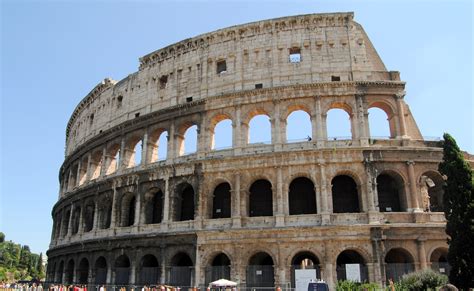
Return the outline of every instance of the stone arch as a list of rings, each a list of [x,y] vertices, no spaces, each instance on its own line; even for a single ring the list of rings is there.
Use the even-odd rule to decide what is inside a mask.
[[[103,160],[103,150],[101,149],[96,149],[96,150],[92,152],[90,161],[89,166],[89,170],[90,180],[94,180],[98,178],[100,176],[101,172],[102,165],[104,161]]]
[[[429,260],[431,267],[433,270],[442,274],[448,275],[450,273],[451,267],[448,261],[448,248],[446,247],[437,247],[430,253]]]
[[[103,198],[99,200],[98,211],[98,227],[101,229],[106,229],[110,228],[111,223],[112,211],[112,198],[105,194]]]
[[[388,127],[389,137],[391,138],[395,138],[397,134],[396,133],[396,116],[395,111],[391,104],[387,103],[388,102],[377,100],[379,101],[374,101],[370,103],[369,104],[367,108],[368,111],[372,109],[378,109],[384,112],[386,116],[386,122],[388,123]],[[369,133],[371,137],[375,136],[371,133],[373,132],[370,129],[370,125],[373,125],[375,122],[380,123],[383,121],[378,118],[377,119],[373,119],[372,120],[371,115],[369,111]]]
[[[195,192],[193,186],[190,184],[185,182],[178,185],[175,190],[172,198],[173,212],[173,221],[179,221],[194,220],[195,210]]]
[[[187,286],[191,286],[191,281],[193,270],[194,263],[191,258],[187,253],[183,252],[178,252],[171,258],[170,263],[170,276],[169,281],[171,285],[184,287]]]
[[[55,276],[54,281],[60,283],[64,282],[63,281],[64,267],[64,260],[61,260],[58,266],[58,269],[55,270]]]
[[[76,277],[79,284],[88,284],[89,274],[89,262],[87,258],[83,258],[81,259],[76,272],[77,273]]]
[[[177,149],[178,156],[181,156],[195,153],[197,150],[198,140],[199,126],[197,122],[189,121],[181,123],[177,130],[178,135],[177,136]]]
[[[64,210],[63,211],[63,220],[62,224],[61,237],[65,237],[67,234],[69,230],[69,223],[71,211],[71,208],[69,207]]]
[[[214,188],[213,194],[212,213],[212,218],[231,218],[231,187],[230,183],[226,182],[222,182]]]
[[[300,250],[300,251],[293,255],[290,262],[291,270],[291,280],[292,288],[296,288],[295,276],[296,270],[301,269],[314,269],[315,278],[321,278],[320,263],[319,257],[310,251],[305,251]]]
[[[222,278],[230,280],[230,276],[231,260],[224,252],[221,252],[214,255],[207,266],[206,264],[206,269],[205,280],[207,286],[209,283]]]
[[[106,156],[108,160],[107,159],[106,166],[105,175],[109,175],[112,174],[118,170],[120,166],[122,153],[120,151],[120,142],[116,142],[109,145],[106,150]]]
[[[355,129],[352,123],[353,109],[351,105],[344,101],[340,102],[336,101],[329,104],[323,116],[324,122],[326,125],[326,136],[330,139],[353,139],[355,136],[354,131]],[[340,128],[341,122],[342,114],[336,110],[341,110],[345,112],[349,118],[349,127],[342,131],[335,132],[332,128],[332,124],[337,122]],[[336,113],[333,118],[331,111]]]
[[[266,179],[258,179],[252,183],[249,189],[249,217],[262,216],[273,216],[273,196],[272,185],[270,181]]]
[[[73,209],[72,221],[71,228],[72,226],[71,233],[72,234],[76,234],[79,232],[81,216],[81,206],[76,204]]]
[[[145,203],[144,204],[144,224],[152,224],[161,223],[163,217],[164,197],[163,191],[159,188],[153,187],[146,192],[144,196]]]
[[[309,110],[303,106],[298,106],[288,114],[284,122],[286,130],[286,142],[294,142],[311,141],[313,137],[312,136],[312,129],[311,114]]]
[[[376,178],[377,184],[377,189],[379,208],[380,212],[401,212],[406,210],[404,206],[405,190],[405,183],[403,177],[398,173],[392,170],[385,170],[380,173]]]
[[[261,252],[256,252],[249,258],[248,262],[246,278],[247,286],[251,288],[258,287],[274,287],[275,282],[274,277],[274,268],[275,262],[271,255],[267,252],[259,251]]]
[[[404,275],[414,271],[414,261],[413,257],[407,249],[397,247],[395,248],[391,248],[386,254],[384,259],[385,265],[385,269],[386,279],[387,283],[389,279],[397,281]]]
[[[209,125],[210,143],[210,147],[212,150],[216,150],[228,148],[231,148],[233,144],[233,119],[231,115],[226,113],[217,113],[212,117]]]
[[[441,174],[434,170],[429,170],[422,173],[418,179],[420,188],[421,203],[421,207],[426,211],[440,212],[444,211],[443,201],[444,191],[443,186],[445,182]]]
[[[95,284],[105,284],[107,279],[107,260],[102,256],[101,256],[96,259],[94,266],[94,276],[95,276],[94,280]]]
[[[114,266],[115,284],[120,285],[129,285],[130,269],[131,265],[130,260],[128,256],[124,254],[121,254],[115,261]]]
[[[295,177],[291,182],[289,186],[288,198],[289,206],[289,215],[310,214],[317,214],[317,207],[315,186],[312,180],[308,178],[304,177]]]
[[[121,226],[124,227],[132,226],[136,223],[135,219],[136,213],[135,214],[136,208],[136,202],[137,204],[136,196],[134,193],[128,192],[124,194],[123,195],[121,200],[120,215]]]
[[[152,162],[151,163],[166,159],[167,155],[168,135],[168,130],[164,127],[159,127],[150,131],[148,137],[147,152],[147,156],[148,162]]]
[[[368,259],[364,257],[363,252],[355,248],[348,248],[339,253],[336,259],[336,266],[337,280],[342,280],[355,279],[353,278],[347,278],[346,268],[348,264],[358,264],[359,266],[360,281],[365,282],[363,281],[368,281],[368,270],[367,265]]]
[[[95,209],[95,202],[91,199],[90,199],[85,202],[84,208],[83,225],[84,232],[89,232],[93,229],[94,225]]]
[[[245,118],[243,123],[244,127],[243,131],[245,135],[245,139],[244,140],[246,144],[263,143],[271,143],[272,138],[272,134],[271,115],[268,113],[269,111],[262,108],[257,108],[257,109],[250,111]],[[256,130],[257,126],[260,130],[258,131]]]
[[[142,148],[142,142],[143,136],[142,132],[137,132],[128,137],[125,143],[125,151],[123,154],[123,164],[125,168],[129,168],[137,166],[141,164]]]
[[[356,213],[361,211],[361,202],[358,185],[351,175],[339,174],[334,177],[331,181],[331,186],[333,206],[333,213]]]
[[[155,284],[158,282],[159,278],[159,270],[160,272],[158,261],[156,257],[154,255],[150,254],[146,254],[141,258],[139,268],[139,275],[138,282],[143,285],[148,285]]]
[[[75,267],[75,263],[73,259],[69,259],[67,264],[66,267],[65,272],[64,281],[66,284],[70,284],[74,283],[74,277]]]

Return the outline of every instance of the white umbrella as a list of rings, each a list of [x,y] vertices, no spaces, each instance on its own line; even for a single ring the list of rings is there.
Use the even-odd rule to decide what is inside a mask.
[[[210,283],[209,285],[212,287],[234,287],[238,284],[237,283],[229,280],[224,279],[220,279]]]

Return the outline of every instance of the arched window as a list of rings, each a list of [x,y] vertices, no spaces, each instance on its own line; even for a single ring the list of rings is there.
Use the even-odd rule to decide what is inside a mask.
[[[166,160],[167,156],[168,136],[168,132],[162,128],[157,129],[153,130],[149,133],[148,139],[147,150],[147,161],[145,162],[152,163],[157,162],[162,160]]]
[[[266,180],[261,179],[256,181],[252,184],[250,188],[249,207],[249,217],[264,216],[272,216],[273,214],[272,192],[271,183]]]
[[[70,259],[66,267],[65,274],[65,283],[67,284],[71,284],[73,283],[74,275],[74,269],[75,267],[74,260]]]
[[[139,279],[140,284],[145,285],[149,285],[156,284],[159,280],[159,272],[158,261],[154,255],[153,255],[147,254],[149,255],[146,255],[142,258],[140,266]]]
[[[55,277],[54,281],[58,283],[62,283],[63,281],[64,265],[64,261],[61,261],[57,270],[56,269]]]
[[[206,269],[206,277],[205,275],[206,281],[206,286],[210,284],[209,283],[219,279],[226,279],[230,280],[230,264],[231,266],[230,260],[225,254],[221,253],[217,255],[216,255],[212,261],[211,266],[207,266]]]
[[[122,199],[121,210],[121,216],[122,222],[121,226],[125,227],[134,225],[135,221],[135,220],[136,198],[134,194],[130,193],[125,193]]]
[[[213,130],[212,137],[212,141],[211,148],[214,150],[218,150],[223,149],[232,148],[233,140],[233,133],[232,120],[228,119],[223,119],[217,123]]]
[[[421,207],[426,211],[440,212],[444,211],[443,202],[444,191],[443,188],[444,181],[442,177],[438,172],[434,171],[429,171],[424,173],[421,177],[419,182],[421,195]]]
[[[248,288],[263,287],[274,287],[274,264],[273,260],[271,256],[264,252],[259,252],[251,257],[248,264],[247,269],[247,274],[246,279]]]
[[[296,273],[300,270],[305,270],[306,274],[310,270],[314,270],[313,278],[321,278],[320,266],[320,262],[318,258],[313,254],[309,252],[300,252],[293,257],[291,263],[291,272],[292,288],[296,288],[296,281],[295,283]]]
[[[120,153],[120,144],[114,144],[107,149],[107,153],[108,161],[106,165],[106,170],[105,175],[109,175],[117,171],[119,167],[120,163],[121,154]]]
[[[99,150],[99,151],[94,152],[91,156],[90,165],[90,169],[89,169],[91,173],[90,179],[92,180],[96,179],[100,176],[102,164],[103,161],[102,160],[103,152]]]
[[[173,200],[174,221],[181,221],[194,220],[195,207],[194,202],[194,195],[195,195],[193,187],[186,183],[177,187],[177,192]]]
[[[104,197],[99,204],[98,213],[99,224],[98,224],[100,229],[107,229],[110,227],[111,221],[112,205],[112,201],[110,197]]]
[[[371,138],[388,138],[392,137],[390,130],[390,126],[389,122],[388,117],[384,110],[376,107],[368,109],[368,116],[370,135]]]
[[[184,132],[183,136],[183,140],[179,142],[180,145],[179,156],[192,154],[197,151],[197,139],[198,129],[197,125],[192,125],[187,128]]]
[[[386,254],[385,258],[386,282],[390,279],[397,281],[404,275],[410,273],[414,271],[413,257],[405,250],[401,248],[396,248],[391,250]]]
[[[357,185],[353,179],[349,176],[345,175],[340,175],[333,178],[332,185],[333,213],[351,213],[360,212],[359,201],[359,197],[358,192]]]
[[[231,198],[230,187],[229,183],[224,182],[218,185],[215,189],[213,195],[213,203],[212,218],[229,218],[231,215]]]
[[[83,216],[84,224],[84,232],[88,232],[92,230],[94,223],[94,219],[95,205],[93,201],[88,201],[88,203],[86,203],[84,210],[84,218]]]
[[[291,113],[287,118],[286,123],[286,138],[289,143],[293,142],[297,142],[308,141],[312,139],[312,128],[310,115],[306,112],[302,110],[296,110]]]
[[[337,260],[337,265],[336,269],[337,275],[337,280],[350,280],[354,281],[363,282],[368,281],[368,270],[364,259],[358,252],[351,250],[345,250],[338,255]],[[348,268],[353,269],[355,267],[359,272],[348,272]],[[350,267],[347,265],[351,265]]]
[[[146,193],[145,198],[145,224],[152,224],[161,223],[162,219],[163,209],[163,192],[158,189],[154,189]]]
[[[167,155],[168,137],[169,135],[167,131],[165,131],[161,133],[156,143],[158,147],[157,152],[157,161],[167,160]]]
[[[447,252],[448,252],[446,248],[438,248],[433,251],[433,252],[430,257],[431,268],[435,271],[440,273],[443,274],[447,275],[450,273],[451,267],[448,262],[447,259]]]
[[[328,140],[343,140],[352,139],[352,135],[351,120],[350,114],[346,111],[342,109],[336,108],[332,108],[327,113],[326,122],[327,134]]]
[[[130,269],[130,262],[129,258],[125,255],[121,255],[116,259],[115,264],[115,284],[120,285],[126,285],[129,283]]]
[[[250,120],[249,125],[248,142],[249,144],[262,143],[267,144],[271,144],[271,125],[270,118],[264,114],[260,114],[255,116]]]
[[[404,187],[402,178],[397,175],[393,173],[382,173],[376,179],[377,183],[377,187],[379,208],[380,212],[399,212],[403,211],[402,209],[400,200],[404,190],[403,189]]]
[[[289,190],[288,198],[289,202],[289,215],[308,214],[314,214],[317,212],[316,201],[316,196],[313,182],[309,179],[304,177],[300,177],[295,179],[290,183]]]
[[[137,166],[141,164],[142,158],[142,151],[143,143],[141,139],[135,146],[133,152],[133,166]]]
[[[95,263],[95,284],[99,285],[100,284],[104,284],[106,283],[107,275],[107,263],[105,258],[101,256],[101,257],[98,258]]]
[[[183,253],[178,253],[171,259],[170,276],[169,281],[171,285],[176,286],[191,286],[192,271],[193,267],[193,263],[191,259],[187,254]]]
[[[81,207],[79,206],[75,206],[73,213],[72,228],[72,234],[77,234],[79,230],[81,214]]]
[[[64,213],[63,220],[64,220],[62,224],[61,236],[64,237],[66,236],[68,232],[68,228],[69,224],[71,210],[69,209],[67,209]]]
[[[77,279],[80,285],[81,284],[88,284],[89,270],[89,263],[87,259],[86,258],[82,258],[80,262],[77,271]]]

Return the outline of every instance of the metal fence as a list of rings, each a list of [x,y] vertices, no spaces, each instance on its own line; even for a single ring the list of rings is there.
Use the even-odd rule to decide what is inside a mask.
[[[414,271],[414,267],[413,264],[407,263],[386,263],[385,266],[386,281],[388,282],[389,279],[396,281],[400,280],[403,275],[410,273]]]

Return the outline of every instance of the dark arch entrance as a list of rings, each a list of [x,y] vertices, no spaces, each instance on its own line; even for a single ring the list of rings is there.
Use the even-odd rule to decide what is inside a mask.
[[[56,272],[55,276],[54,281],[58,283],[62,283],[63,279],[64,267],[64,261],[61,261],[57,270],[55,270]]]
[[[444,191],[443,188],[444,181],[441,175],[437,172],[434,171],[424,172],[420,179],[421,200],[420,207],[426,211],[439,212],[444,211],[443,202]],[[425,201],[425,197],[426,193],[429,197],[429,201]]]
[[[337,275],[337,280],[345,280],[350,279],[347,275],[349,268],[358,270],[360,277],[361,282],[368,281],[368,270],[364,258],[357,252],[353,250],[345,250],[338,255],[337,260],[337,265],[336,269]],[[357,267],[358,264],[358,269]]]
[[[247,269],[246,280],[248,288],[255,288],[259,291],[258,287],[274,287],[274,264],[273,260],[271,256],[264,252],[259,252],[251,257]]]
[[[107,276],[107,263],[105,258],[104,257],[100,257],[96,260],[95,265],[95,284],[106,284]]]
[[[270,182],[266,180],[261,179],[256,181],[252,184],[250,188],[249,207],[249,217],[266,216],[272,216],[273,214],[272,191],[272,187]]]
[[[130,262],[129,258],[125,255],[121,255],[116,259],[115,264],[115,284],[120,285],[126,285],[129,283],[130,269]]]
[[[157,283],[159,279],[159,269],[158,262],[155,256],[150,254],[148,254],[143,257],[141,261],[140,268],[139,282],[143,285],[148,285]]]
[[[134,225],[135,221],[135,217],[136,199],[135,195],[131,193],[126,193],[122,199],[121,216],[122,222],[121,226],[125,227],[132,226]]]
[[[191,280],[193,269],[193,263],[191,259],[187,254],[183,253],[178,253],[173,257],[171,261],[170,278],[170,283],[172,286],[187,287],[191,286]]]
[[[401,206],[400,199],[403,189],[403,183],[401,178],[390,175],[386,173],[382,173],[381,175],[377,176],[377,187],[379,207],[380,212],[402,212]]]
[[[385,257],[385,263],[386,283],[390,279],[397,281],[404,275],[414,271],[413,257],[405,250],[401,248],[396,248],[390,250]]]
[[[230,279],[230,259],[225,254],[221,253],[217,255],[216,255],[212,261],[210,266],[206,267],[206,286],[211,282],[222,278],[231,280]]]
[[[177,189],[176,198],[175,196],[173,200],[174,208],[174,221],[185,221],[194,219],[195,210],[194,195],[195,195],[194,190],[192,186],[186,183],[179,186]]]
[[[231,187],[230,187],[229,183],[225,182],[218,185],[215,189],[213,195],[213,203],[212,218],[229,218],[231,215],[231,195],[230,191]]]
[[[89,232],[92,230],[94,222],[94,218],[95,206],[93,202],[88,202],[90,203],[87,203],[84,209],[84,232]]]
[[[316,201],[314,186],[313,182],[309,179],[304,177],[298,177],[291,182],[289,188],[289,198],[288,196],[289,204],[289,215],[308,214],[314,214],[317,212]]]
[[[332,178],[332,188],[333,210],[334,213],[355,213],[360,212],[359,199],[357,185],[351,176],[344,175],[340,175]]]
[[[294,256],[291,262],[291,278],[292,288],[296,288],[296,284],[295,280],[297,271],[302,269],[306,270],[308,269],[310,270],[314,270],[314,279],[321,279],[320,266],[319,267],[320,261],[316,256],[310,252],[300,252]]]
[[[442,274],[448,275],[451,269],[451,267],[448,262],[447,259],[447,249],[443,248],[438,248],[431,254],[430,259],[431,267],[433,270]]]
[[[161,190],[154,190],[156,191],[151,191],[146,194],[145,197],[145,224],[154,224],[161,223],[162,219],[163,207],[163,194]]]
[[[68,263],[66,267],[65,274],[65,283],[68,284],[72,284],[74,279],[74,265],[75,265],[73,260],[71,258]]]
[[[85,258],[83,258],[80,262],[77,271],[77,280],[79,284],[88,284],[89,270],[89,263],[87,259]]]

